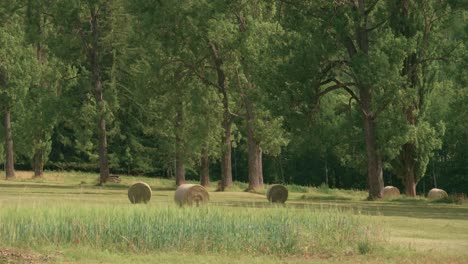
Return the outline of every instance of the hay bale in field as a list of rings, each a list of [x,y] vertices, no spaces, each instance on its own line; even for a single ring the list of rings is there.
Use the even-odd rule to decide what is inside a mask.
[[[136,203],[146,203],[151,199],[152,193],[151,189],[149,185],[143,182],[137,182],[132,185],[128,190],[128,197],[131,203],[135,204]]]
[[[396,198],[400,196],[400,192],[399,189],[393,186],[385,186],[383,190],[383,198]]]
[[[203,186],[196,184],[181,184],[177,189],[175,193],[174,198],[175,202],[180,206],[184,206],[185,205],[190,206],[194,205],[198,206],[208,202],[209,200],[209,194]]]
[[[448,196],[447,192],[441,189],[435,188],[434,188],[430,190],[427,196],[428,199],[434,199],[447,198]]]
[[[276,203],[285,203],[288,197],[288,191],[286,187],[280,184],[275,184],[270,186],[266,194],[267,199],[271,202]]]

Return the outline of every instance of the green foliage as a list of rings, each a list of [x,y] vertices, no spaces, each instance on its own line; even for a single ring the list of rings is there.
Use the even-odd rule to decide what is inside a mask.
[[[402,185],[393,181],[394,176],[403,178],[409,166],[401,157],[411,157],[416,182],[423,180],[418,192],[435,185],[451,192],[465,192],[467,185],[467,132],[466,11],[457,1],[412,2],[405,6],[398,2],[367,3],[366,22],[352,1],[188,1],[110,1],[14,0],[0,2],[0,110],[11,108],[17,163],[28,168],[33,157],[40,149],[49,168],[96,170],[99,158],[97,122],[102,115],[106,120],[111,170],[117,173],[173,176],[176,157],[183,159],[189,180],[198,177],[202,152],[206,151],[210,158],[212,179],[219,179],[224,114],[232,118],[231,139],[234,148],[232,163],[235,182],[248,179],[248,132],[263,152],[263,174],[266,183],[280,182],[297,185],[330,187],[328,196],[337,188],[366,188],[367,156],[363,117],[369,114],[376,125],[377,151],[383,160],[385,184]],[[103,83],[103,100],[100,104],[93,86],[96,63]],[[371,95],[367,112],[363,112],[362,88],[369,88]],[[367,22],[368,41],[359,42],[361,36],[358,29]],[[93,36],[92,11],[97,11],[99,33]],[[219,87],[219,69],[225,76],[225,87]],[[218,58],[223,63],[218,65],[212,47],[216,48]],[[345,83],[348,89],[332,87]]]
[[[9,23],[4,24],[0,29],[0,102],[2,105],[3,111],[6,107],[10,108],[21,102],[26,96],[29,87],[33,82],[37,82],[37,73],[38,65],[35,60],[33,48],[25,44],[23,39],[24,35],[21,26],[21,18],[14,14],[10,19]]]

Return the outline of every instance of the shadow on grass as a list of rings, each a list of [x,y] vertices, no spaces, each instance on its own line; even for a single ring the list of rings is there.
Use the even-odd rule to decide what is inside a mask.
[[[350,201],[353,199],[349,197],[337,196],[308,196],[302,195],[300,198],[300,199],[308,201]]]
[[[48,188],[61,189],[76,189],[80,187],[79,185],[65,185],[45,184],[39,184],[19,183],[13,183],[11,184],[0,184],[0,187],[3,188],[37,188],[44,189]]]
[[[85,184],[64,185],[58,184],[46,184],[40,183],[42,184],[26,183],[10,183],[8,184],[0,184],[0,188],[20,188],[49,189],[47,188],[56,189],[78,189],[83,188],[90,189],[113,190],[127,190],[129,187],[129,185],[119,184],[106,184],[103,186],[98,186],[94,184],[85,183]],[[158,186],[150,185],[151,189],[155,191],[175,191],[177,187],[163,186]]]
[[[394,203],[411,204],[418,205],[423,204],[427,204],[428,202],[429,201],[423,198],[391,198],[393,199],[382,200],[384,201]]]
[[[123,184],[119,184],[111,183],[113,184],[106,183],[105,185],[101,187],[99,186],[93,186],[96,188],[100,188],[112,190],[112,189],[119,190],[126,190],[130,187],[131,183],[130,185]],[[158,186],[152,185],[150,184],[151,189],[154,191],[174,191],[176,190],[176,186]],[[85,186],[88,187],[90,186]]]
[[[463,206],[454,206],[439,204],[429,204],[407,203],[401,204],[389,202],[378,202],[356,201],[350,202],[347,200],[337,201],[339,200],[331,200],[327,202],[314,201],[309,203],[298,200],[288,200],[285,205],[281,205],[269,203],[266,201],[254,201],[250,202],[240,201],[228,201],[218,202],[212,201],[211,204],[218,206],[237,207],[260,208],[268,208],[281,206],[281,207],[302,209],[307,210],[332,209],[336,209],[364,215],[393,216],[420,218],[447,219],[464,220],[468,220],[468,208]]]
[[[275,207],[298,208],[306,210],[327,209],[336,209],[353,212],[357,214],[392,216],[397,216],[417,218],[449,219],[464,220],[468,220],[468,207],[466,203],[462,205],[437,203],[436,201],[430,201],[423,199],[415,199],[405,198],[389,200],[375,201],[373,202],[353,199],[349,197],[341,196],[306,196],[306,198],[291,199],[287,201],[285,205],[271,204],[265,199],[260,199],[254,197],[242,195],[242,200],[234,196],[227,193],[225,197],[210,202],[213,206],[268,208]],[[65,193],[93,195],[121,195],[114,193],[104,191],[121,190],[127,190],[128,186],[124,184],[107,184],[103,187],[96,186],[89,184],[64,185],[24,183],[24,182],[13,183],[1,183],[0,187],[8,192],[14,192],[19,188],[30,188],[29,192],[38,192],[41,188],[43,193],[57,193],[52,190],[64,189],[62,190],[72,190]],[[158,195],[156,191],[175,191],[175,186],[150,186],[157,196],[167,196],[167,194],[162,195]]]

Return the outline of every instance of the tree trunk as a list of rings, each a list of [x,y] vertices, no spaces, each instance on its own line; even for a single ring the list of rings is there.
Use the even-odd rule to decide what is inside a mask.
[[[410,170],[406,172],[405,177],[404,183],[405,187],[405,194],[410,197],[415,197],[416,195],[416,185],[414,173],[414,170]]]
[[[40,147],[36,149],[35,152],[33,159],[34,159],[33,163],[34,171],[34,178],[42,178],[43,176],[44,157],[43,155],[44,151]]]
[[[368,173],[369,195],[368,200],[374,200],[382,198],[382,192],[384,187],[383,180],[383,173],[382,162],[380,154],[378,153],[376,139],[375,123],[373,119],[369,117],[364,117],[365,138],[366,142],[367,162]]]
[[[92,79],[94,87],[94,95],[95,97],[98,116],[98,124],[99,146],[100,179],[99,180],[101,185],[106,182],[109,176],[109,171],[107,143],[107,138],[105,114],[105,103],[103,97],[103,92],[102,79],[99,58],[99,34],[97,16],[98,15],[94,7],[90,9],[91,15],[92,45],[88,49],[92,70]]]
[[[5,137],[6,159],[5,169],[6,175],[6,179],[14,179],[15,177],[14,162],[14,155],[13,142],[11,126],[11,112],[10,108],[6,108],[5,111]]]
[[[103,107],[98,107],[100,108],[99,113],[100,118],[99,125],[98,130],[99,128],[98,134],[99,132],[99,151],[100,171],[100,184],[106,183],[109,176],[108,154],[107,147],[107,141],[106,124]],[[103,104],[102,100],[99,104]],[[101,93],[101,97],[102,99],[102,95]]]
[[[38,144],[34,144],[34,149],[33,164],[34,174],[33,178],[43,178],[44,156],[45,152],[41,143],[43,139],[41,138],[43,134],[42,132],[35,134],[39,137],[35,140],[40,142]],[[44,50],[39,40],[36,44],[36,57],[40,65],[44,65],[46,61],[46,55]],[[37,32],[40,37],[42,34],[41,25],[40,21],[37,25]],[[42,87],[45,89],[47,88],[45,83],[41,83]],[[35,129],[43,129],[41,126]]]
[[[185,162],[184,143],[181,135],[183,127],[183,115],[182,110],[183,112],[183,107],[182,102],[179,102],[177,112],[175,130],[176,140],[175,144],[176,144],[176,185],[179,186],[186,183],[185,176],[185,168],[184,164]]]
[[[248,161],[249,183],[248,190],[252,190],[259,189],[263,188],[263,170],[262,155],[262,151],[260,147],[255,140],[248,136]]]
[[[416,163],[415,158],[415,145],[412,143],[405,143],[402,147],[399,154],[399,158],[402,167],[399,171],[401,175],[397,175],[402,179],[402,181],[405,187],[405,193],[407,196],[414,197],[416,196],[416,187],[417,181],[416,183],[415,167]]]
[[[222,173],[221,180],[219,188],[220,191],[224,191],[226,187],[231,186],[233,181],[232,178],[232,172],[231,153],[232,149],[231,134],[231,130],[232,122],[229,113],[225,113],[223,122],[223,126],[224,132],[222,138],[222,148],[221,169]],[[225,117],[228,115],[228,118]]]
[[[176,158],[176,185],[179,186],[186,183],[185,178],[185,170],[183,154],[181,151],[177,151]]]
[[[372,106],[373,101],[372,94],[372,87],[364,86],[358,78],[356,81],[359,91],[359,95],[360,109],[362,113],[364,126],[366,147],[368,176],[369,195],[368,199],[371,200],[382,198],[383,186],[383,175],[382,160],[377,147],[375,115],[374,117]],[[368,19],[369,12],[366,11],[366,3],[364,0],[360,0],[352,3],[356,8],[360,21],[357,21],[355,35],[358,50],[353,40],[349,37],[344,38],[344,44],[350,58],[353,58],[359,54],[362,54],[367,57],[369,56]]]
[[[258,189],[260,188],[259,177],[259,165],[260,163],[258,153],[259,155],[258,148],[259,148],[257,143],[256,143],[252,133],[251,130],[248,134],[247,138],[248,144],[248,169],[249,183],[248,190],[253,190]],[[251,129],[247,129],[248,131]]]
[[[217,85],[218,91],[222,94],[223,108],[224,110],[222,126],[224,130],[222,137],[222,147],[221,170],[222,174],[219,189],[220,191],[224,191],[226,187],[231,186],[233,181],[232,176],[231,152],[232,148],[231,138],[232,116],[229,107],[228,93],[226,83],[226,78],[225,73],[222,67],[223,61],[215,44],[209,41],[209,45],[213,57],[216,70],[217,74]]]
[[[255,136],[255,116],[254,107],[246,91],[244,90],[238,72],[237,74],[238,84],[245,107],[246,111],[245,117],[247,125],[248,158],[248,169],[249,183],[248,190],[253,190],[258,189],[263,187],[263,179],[262,156],[262,152],[260,147],[259,142]],[[240,14],[236,16],[239,24],[239,29],[241,33],[245,32],[247,29],[247,25],[244,17]],[[241,63],[243,66],[245,72],[248,72],[248,68],[243,58],[241,58]],[[247,86],[248,90],[253,88],[249,80]]]
[[[256,139],[254,133],[255,128],[254,125],[255,117],[252,104],[243,91],[242,96],[244,100],[244,104],[246,109],[245,119],[246,117],[248,152],[248,171],[249,183],[248,190],[258,189],[262,186],[260,183],[260,167],[262,162],[259,156],[260,152],[260,148],[259,144]]]
[[[201,185],[205,187],[210,185],[209,168],[210,162],[208,152],[206,148],[203,148],[202,150],[201,165],[201,171],[200,176],[201,174],[200,183]]]
[[[366,146],[368,175],[369,195],[368,200],[374,200],[382,198],[384,185],[383,180],[383,173],[382,160],[380,155],[378,151],[376,137],[376,126],[374,118],[372,114],[372,92],[370,88],[363,88],[359,90],[360,94],[362,111],[364,126]]]
[[[259,161],[258,168],[258,172],[259,182],[260,188],[263,188],[264,183],[263,174],[263,154],[262,149],[259,145],[257,150],[258,152],[258,163]]]

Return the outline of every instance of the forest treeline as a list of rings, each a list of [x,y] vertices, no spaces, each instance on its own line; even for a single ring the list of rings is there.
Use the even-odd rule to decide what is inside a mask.
[[[173,177],[178,185],[191,178],[209,186],[211,180],[219,180],[219,189],[223,190],[235,181],[248,181],[250,189],[262,188],[263,183],[325,184],[331,187],[369,189],[369,199],[381,198],[383,185],[399,186],[410,197],[436,186],[451,192],[468,192],[468,136],[467,9],[463,1],[447,0],[392,1],[370,0],[307,1],[301,0],[240,0],[224,1],[202,0],[43,0],[0,0],[0,75],[1,137],[4,142],[0,151],[7,179],[15,177],[15,168],[33,169],[35,177],[41,177],[45,168],[53,169],[99,171],[102,185],[112,173]]]

